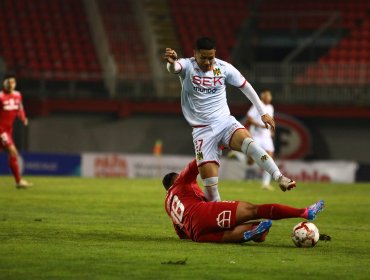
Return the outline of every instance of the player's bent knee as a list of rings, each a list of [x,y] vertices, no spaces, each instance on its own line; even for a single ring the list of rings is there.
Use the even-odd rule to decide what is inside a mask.
[[[18,156],[18,152],[16,148],[14,146],[10,146],[8,149],[8,154],[13,157],[17,157]]]
[[[251,137],[250,133],[245,129],[240,129],[236,131],[232,137],[230,143],[230,148],[237,151],[241,151],[241,149],[244,139],[249,138]]]
[[[257,215],[257,209],[258,209],[256,205],[246,202],[239,202],[237,209],[236,216],[236,222],[237,224],[241,224],[253,219],[255,219]]]

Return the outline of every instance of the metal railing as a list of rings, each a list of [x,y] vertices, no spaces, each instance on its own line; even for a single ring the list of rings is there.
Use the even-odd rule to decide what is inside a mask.
[[[255,64],[251,69],[243,69],[241,72],[257,91],[268,88],[274,93],[275,103],[290,104],[329,104],[333,105],[338,104],[344,105],[348,104],[370,106],[370,64],[327,64],[297,63],[293,64],[273,63]],[[148,100],[162,101],[173,100],[179,100],[180,92],[180,82],[176,75],[169,75],[161,79],[151,79],[147,77],[140,79],[130,80],[121,78],[117,80],[116,89],[117,93],[115,99]],[[32,80],[29,84],[19,81],[20,86],[27,96],[47,98],[53,97],[72,98],[84,98],[89,97],[110,98],[102,82],[88,81],[84,82],[71,80],[64,82],[54,82],[46,78]],[[244,97],[236,88],[228,87],[228,103],[246,102]],[[162,87],[154,86],[161,83]]]

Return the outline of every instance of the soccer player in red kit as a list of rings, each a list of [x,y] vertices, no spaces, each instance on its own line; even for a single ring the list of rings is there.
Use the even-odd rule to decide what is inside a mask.
[[[256,205],[248,202],[236,201],[210,202],[206,200],[203,192],[197,183],[198,169],[196,160],[193,160],[180,174],[172,173],[165,175],[162,181],[163,185],[167,191],[165,202],[165,209],[172,221],[176,231],[180,239],[190,239],[197,242],[218,242],[239,243],[248,241],[263,242],[272,224],[271,220],[276,220],[288,218],[301,218],[309,220],[314,220],[317,214],[323,210],[325,201],[321,200],[309,207],[305,208],[294,208],[289,206],[278,204],[266,204]],[[249,222],[260,219],[268,219],[260,222]]]
[[[7,76],[3,82],[3,89],[0,93],[0,151],[5,150],[8,154],[8,162],[11,170],[16,182],[16,187],[20,189],[24,189],[30,187],[32,184],[21,178],[20,172],[17,159],[18,159],[18,152],[15,146],[12,138],[13,126],[16,117],[18,117],[23,123],[26,127],[28,124],[28,120],[25,113],[22,102],[22,97],[20,92],[15,91],[16,85],[16,80],[14,76]]]

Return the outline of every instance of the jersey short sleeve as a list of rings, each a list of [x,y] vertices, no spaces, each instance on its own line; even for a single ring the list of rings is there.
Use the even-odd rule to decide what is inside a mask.
[[[246,80],[242,74],[232,65],[231,64],[227,64],[226,71],[227,69],[226,76],[226,82],[231,85],[237,87],[242,87],[246,81]]]

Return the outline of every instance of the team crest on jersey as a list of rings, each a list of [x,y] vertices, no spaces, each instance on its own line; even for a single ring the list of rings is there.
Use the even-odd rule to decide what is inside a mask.
[[[263,155],[261,158],[261,161],[264,162],[267,160],[268,160],[268,156],[267,155]]]
[[[230,210],[226,210],[222,212],[218,215],[218,216],[216,220],[219,227],[224,229],[226,228],[230,228],[231,224],[231,212]]]
[[[198,161],[204,160],[203,159],[203,153],[201,152],[197,152],[196,156]]]
[[[220,76],[221,74],[221,70],[219,68],[215,68],[214,70],[213,68],[213,72],[214,76]]]

